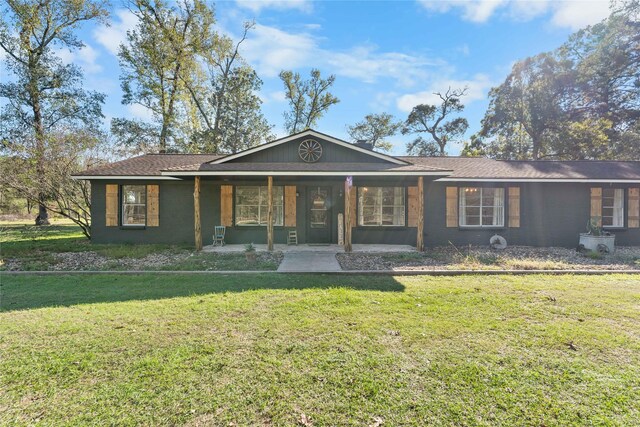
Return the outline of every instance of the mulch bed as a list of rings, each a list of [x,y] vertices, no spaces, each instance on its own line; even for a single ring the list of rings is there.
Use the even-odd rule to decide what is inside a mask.
[[[469,247],[457,248],[452,246],[429,249],[423,253],[345,253],[335,255],[344,270],[440,270],[444,269],[503,270],[617,270],[640,269],[640,247],[618,247],[615,254],[605,255],[601,257],[582,254],[573,249],[552,247],[548,248],[521,246],[512,246],[502,250],[497,250],[486,247]]]
[[[141,258],[110,258],[93,251],[86,251],[82,252],[70,252],[52,253],[53,261],[43,270],[52,271],[66,271],[129,270],[162,270],[168,267],[187,261],[196,254],[190,251],[186,251],[177,253],[170,251],[153,253]],[[262,262],[273,261],[278,266],[283,257],[281,253],[272,253],[262,252],[258,254],[257,261]],[[7,258],[3,269],[7,271],[23,271],[23,260],[16,258]],[[228,254],[208,254],[211,258],[229,256]],[[242,262],[237,265],[235,269],[247,269],[246,264]],[[213,269],[209,263],[204,267],[200,268],[194,267],[194,269],[200,269],[209,270]],[[243,262],[244,254],[241,254]]]

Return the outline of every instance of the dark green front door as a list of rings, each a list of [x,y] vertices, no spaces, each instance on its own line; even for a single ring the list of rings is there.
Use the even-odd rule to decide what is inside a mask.
[[[307,192],[308,196],[307,203],[307,243],[331,243],[331,188],[324,186],[314,186],[308,187]]]

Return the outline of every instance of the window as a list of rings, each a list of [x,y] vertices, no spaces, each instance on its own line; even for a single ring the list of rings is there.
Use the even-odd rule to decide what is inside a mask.
[[[365,226],[405,226],[405,192],[403,187],[358,187],[358,194],[359,205],[358,216],[358,225]]]
[[[466,187],[460,188],[460,225],[472,227],[499,227],[504,226],[504,188]]]
[[[235,213],[235,224],[238,226],[267,226],[268,202],[268,188],[265,186],[236,186]],[[279,226],[283,225],[283,186],[273,186],[273,205],[274,225]]]
[[[607,188],[602,190],[602,227],[624,227],[624,189],[619,189]]]
[[[146,226],[146,185],[122,185],[122,225],[129,226]]]

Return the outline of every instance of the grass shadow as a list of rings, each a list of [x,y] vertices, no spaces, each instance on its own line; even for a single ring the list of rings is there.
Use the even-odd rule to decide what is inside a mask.
[[[403,292],[405,287],[392,276],[358,276],[314,275],[281,275],[270,273],[243,275],[172,274],[168,275],[149,273],[137,275],[64,275],[60,276],[42,275],[0,276],[0,312],[50,307],[70,306],[81,304],[120,302],[138,300],[152,300],[219,293],[264,290],[297,290],[341,287],[358,290],[368,290],[386,292]]]

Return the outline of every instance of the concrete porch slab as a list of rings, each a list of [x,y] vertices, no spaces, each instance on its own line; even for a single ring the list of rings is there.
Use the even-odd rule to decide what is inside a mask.
[[[343,246],[334,244],[324,245],[315,245],[303,244],[297,245],[275,244],[274,251],[285,253],[298,253],[303,252],[326,253],[336,254],[345,252]],[[352,244],[353,252],[380,253],[403,252],[415,252],[416,248],[409,245],[362,244]],[[223,246],[216,246],[208,245],[203,248],[203,252],[228,253],[236,253],[245,251],[245,245],[239,244],[230,244]],[[267,244],[254,244],[256,251],[261,252],[267,251]]]

